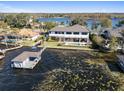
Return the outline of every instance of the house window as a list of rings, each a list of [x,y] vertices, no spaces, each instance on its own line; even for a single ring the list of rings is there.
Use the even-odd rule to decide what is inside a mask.
[[[64,34],[64,32],[61,33]]]
[[[83,38],[82,40],[81,38],[81,42],[87,42],[87,38]]]
[[[70,32],[66,32],[66,34],[73,34]]]
[[[55,34],[64,34],[64,32],[55,32]]]
[[[55,32],[55,34],[58,34],[58,32]]]
[[[48,32],[51,33],[51,31]]]
[[[75,32],[72,34],[76,35],[79,35],[79,32]]]
[[[82,32],[82,35],[87,35],[87,32]]]

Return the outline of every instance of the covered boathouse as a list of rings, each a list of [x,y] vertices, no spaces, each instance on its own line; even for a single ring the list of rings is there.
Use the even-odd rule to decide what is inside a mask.
[[[11,60],[12,64],[11,62],[11,67],[16,68],[20,68],[33,69],[36,65],[41,59],[41,55],[45,49],[45,47],[39,50],[40,49],[37,49],[29,51],[25,51],[18,55],[18,56]]]

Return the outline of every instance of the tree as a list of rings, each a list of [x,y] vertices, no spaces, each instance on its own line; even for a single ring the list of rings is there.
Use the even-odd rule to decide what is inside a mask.
[[[115,50],[118,43],[117,42],[117,38],[113,36],[112,35],[110,42],[110,48],[113,50]]]
[[[100,36],[93,34],[90,36],[90,38],[92,42],[93,48],[95,48],[99,49],[103,44],[104,39]]]
[[[121,33],[124,39],[124,30],[122,30]]]
[[[12,14],[8,15],[5,17],[4,22],[6,22],[10,27],[15,28],[22,28],[26,26],[27,24],[28,18],[26,14],[21,14],[11,15]]]
[[[108,28],[112,27],[112,23],[110,19],[106,18],[102,19],[100,19],[101,23],[101,26],[104,27]]]
[[[56,23],[50,22],[46,22],[43,24],[45,24],[43,28],[46,30],[50,30],[52,28],[56,26]]]
[[[0,28],[5,29],[9,26],[3,21],[0,21]]]
[[[79,17],[77,18],[76,18],[72,20],[72,24],[71,25],[79,24],[80,25],[84,25],[82,26],[86,25],[86,23],[84,19],[80,17]]]
[[[95,22],[93,22],[92,27],[91,29],[94,30],[96,30],[99,24]]]
[[[124,30],[122,30],[121,33],[123,37],[122,38],[122,44],[121,42],[122,49],[123,54],[124,52]]]
[[[120,26],[124,25],[124,20],[118,22],[120,23],[116,26]]]

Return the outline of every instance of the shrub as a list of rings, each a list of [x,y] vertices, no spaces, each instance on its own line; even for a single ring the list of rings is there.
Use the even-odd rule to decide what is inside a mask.
[[[36,39],[35,42],[39,41],[40,40],[44,40],[44,35],[42,35]]]
[[[100,36],[94,34],[90,36],[90,38],[92,42],[92,48],[94,48],[99,49],[103,44],[104,39]]]
[[[62,46],[62,44],[60,43],[58,44],[56,45],[58,46]]]

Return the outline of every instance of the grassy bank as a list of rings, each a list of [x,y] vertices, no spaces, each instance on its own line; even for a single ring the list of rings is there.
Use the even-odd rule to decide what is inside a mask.
[[[90,48],[89,47],[79,46],[72,46],[62,45],[58,45],[60,44],[56,41],[46,41],[45,43],[44,41],[44,46],[48,47],[46,48],[51,48],[64,49],[71,49],[84,50],[94,50]]]
[[[25,40],[21,41],[21,44],[24,46],[32,46],[36,43],[34,41],[30,40]]]

